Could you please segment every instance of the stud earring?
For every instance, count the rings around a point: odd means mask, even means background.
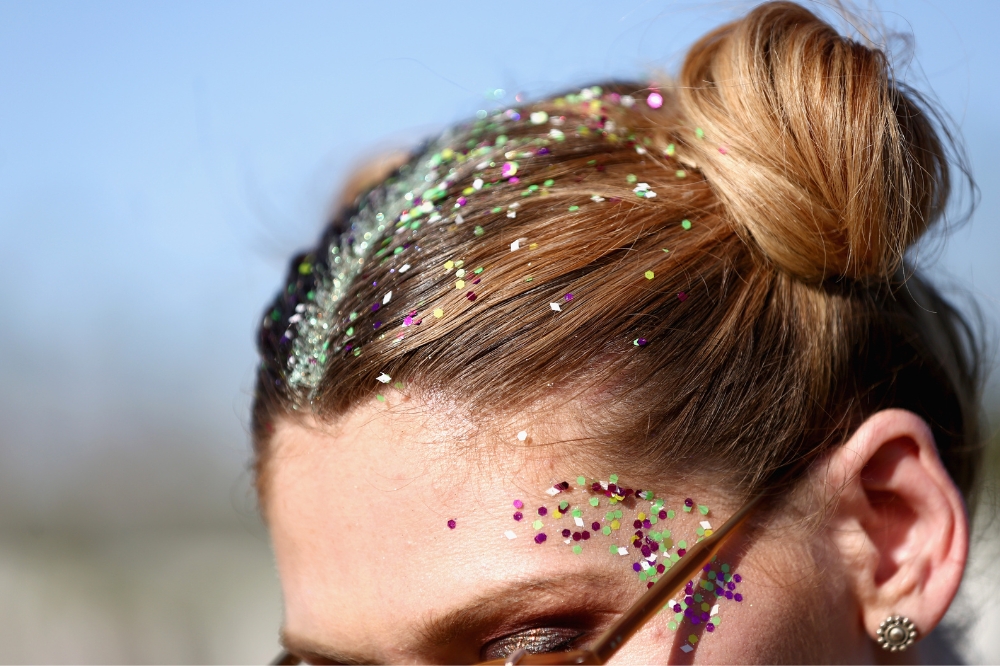
[[[883,649],[894,652],[906,650],[915,640],[918,633],[913,623],[909,618],[897,615],[889,617],[882,622],[877,632],[877,641]]]

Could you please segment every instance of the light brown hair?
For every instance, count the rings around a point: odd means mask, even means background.
[[[502,162],[505,142],[548,147],[523,162],[519,182],[501,177],[499,164],[468,171],[447,193],[448,207],[480,176],[489,182],[454,217],[412,233],[405,274],[391,252],[369,263],[351,285],[346,303],[372,303],[390,282],[394,297],[374,315],[362,310],[352,339],[365,353],[333,356],[312,402],[304,406],[284,380],[288,348],[276,323],[290,316],[311,285],[297,269],[304,257],[318,262],[353,211],[348,205],[311,253],[295,258],[287,282],[260,330],[261,363],[253,415],[258,477],[262,479],[273,422],[307,412],[332,420],[378,392],[377,374],[387,373],[417,391],[447,394],[472,413],[518,409],[567,387],[587,387],[592,442],[579,444],[583,453],[605,458],[622,471],[681,469],[708,475],[746,494],[757,490],[784,464],[820,455],[843,440],[867,415],[890,406],[911,409],[930,423],[944,464],[967,499],[974,486],[980,453],[978,428],[979,342],[955,308],[904,262],[904,254],[944,212],[950,188],[946,135],[922,100],[895,81],[884,52],[844,37],[810,12],[792,2],[768,3],[705,36],[690,49],[677,81],[655,87],[615,82],[518,107],[519,123],[479,122],[456,129],[464,150],[496,145]],[[444,267],[448,260],[483,269],[471,299]],[[560,122],[562,140],[552,141],[551,125],[525,121],[539,112]],[[400,338],[384,333],[415,314],[421,320]],[[662,105],[645,102],[651,90],[662,96]],[[656,197],[636,193],[638,180]],[[511,252],[508,245],[521,237],[523,249]]]

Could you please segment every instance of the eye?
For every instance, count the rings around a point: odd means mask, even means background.
[[[505,658],[517,650],[523,648],[529,653],[542,653],[568,650],[574,641],[584,633],[580,630],[566,627],[544,627],[529,629],[505,636],[492,641],[483,647],[481,653],[481,660],[487,661]]]

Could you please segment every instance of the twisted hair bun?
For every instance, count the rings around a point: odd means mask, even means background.
[[[894,82],[885,53],[846,38],[809,11],[793,3],[775,2],[759,6],[742,19],[711,32],[692,46],[682,70],[678,92],[681,109],[690,127],[679,156],[700,169],[710,181],[738,232],[751,239],[776,266],[803,280],[887,278],[900,266],[904,252],[941,213],[949,191],[948,167],[942,144],[926,111]]]

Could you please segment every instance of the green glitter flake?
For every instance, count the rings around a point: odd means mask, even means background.
[[[580,486],[585,486],[586,484],[586,477],[584,476],[578,476],[576,480],[577,484]]]
[[[480,226],[476,226],[474,229],[474,235],[477,236],[482,236],[484,233],[484,229]]]
[[[576,546],[573,546],[573,552],[576,554],[581,554],[582,552],[582,546],[578,545],[574,545]]]
[[[709,512],[709,507],[705,505],[698,505],[699,512],[703,515],[707,515]]]
[[[502,206],[498,206],[491,209],[492,214],[493,213],[499,213],[503,211],[503,207]]]
[[[619,478],[617,474],[611,474],[609,478],[609,482],[617,484]]]
[[[667,513],[668,519],[672,519],[674,518],[676,514],[674,510],[668,510]]]
[[[377,400],[384,403],[385,399],[384,395],[381,394],[377,394],[376,397]]]
[[[551,187],[555,184],[553,179],[548,179],[543,182],[543,186],[546,187]]]
[[[674,175],[678,178],[686,178],[686,174],[687,175],[685,170],[677,170]]]
[[[673,156],[675,154],[676,150],[675,145],[671,143],[667,146],[666,150],[666,154],[669,156]]]
[[[539,530],[543,528],[543,522],[540,520],[535,520],[532,525],[534,529]]]
[[[637,182],[638,178],[633,174],[628,174],[626,177],[626,181],[631,184],[633,184]]]
[[[579,206],[575,205],[573,205],[568,208],[569,213],[570,212],[574,212],[579,210]]]
[[[692,226],[692,224],[689,219],[686,219],[682,220],[681,225],[684,230],[690,230]]]
[[[702,128],[701,129],[700,127],[695,129],[695,134],[697,138],[702,139],[704,138],[705,134]]]
[[[559,510],[563,512],[565,512],[569,505],[568,502],[562,501],[559,505]]]
[[[596,508],[599,504],[599,498],[597,497],[591,497],[589,500],[590,505]]]

